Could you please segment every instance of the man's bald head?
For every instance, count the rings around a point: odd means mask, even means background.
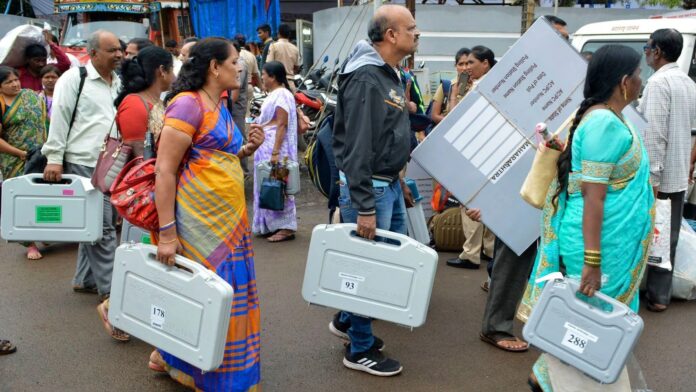
[[[412,19],[410,12],[405,6],[391,4],[389,5],[384,5],[378,8],[373,17],[368,28],[368,37],[372,43],[379,43],[383,41],[386,31],[391,28],[395,28],[397,24],[405,19]]]
[[[123,56],[120,42],[117,36],[110,32],[103,30],[96,30],[90,37],[87,44],[91,60],[94,66],[104,72],[111,72],[117,68]]]

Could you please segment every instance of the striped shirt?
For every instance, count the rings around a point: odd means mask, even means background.
[[[674,193],[687,190],[691,148],[691,130],[696,127],[696,84],[680,69],[676,63],[671,63],[663,66],[649,79],[643,94],[643,98],[639,106],[639,110],[649,122],[644,137],[650,160],[651,183],[662,193]]]

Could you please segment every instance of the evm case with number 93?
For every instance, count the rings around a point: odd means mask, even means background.
[[[302,290],[303,298],[310,303],[334,308],[411,327],[418,327],[425,323],[437,266],[438,256],[434,250],[407,236],[378,229],[376,239],[372,241],[357,237],[355,224],[336,224],[332,225],[318,225],[313,230]]]

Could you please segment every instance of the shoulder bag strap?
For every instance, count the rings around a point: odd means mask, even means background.
[[[71,118],[68,131],[66,138],[66,143],[69,138],[69,135],[74,124],[77,110],[80,98],[84,85],[87,75],[87,71],[84,66],[80,66],[79,69],[80,79],[79,86],[76,99],[74,108],[72,112]]]

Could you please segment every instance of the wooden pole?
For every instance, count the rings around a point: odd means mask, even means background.
[[[524,34],[529,27],[533,24],[535,16],[535,10],[536,4],[535,0],[523,0],[522,11],[521,34]]]

